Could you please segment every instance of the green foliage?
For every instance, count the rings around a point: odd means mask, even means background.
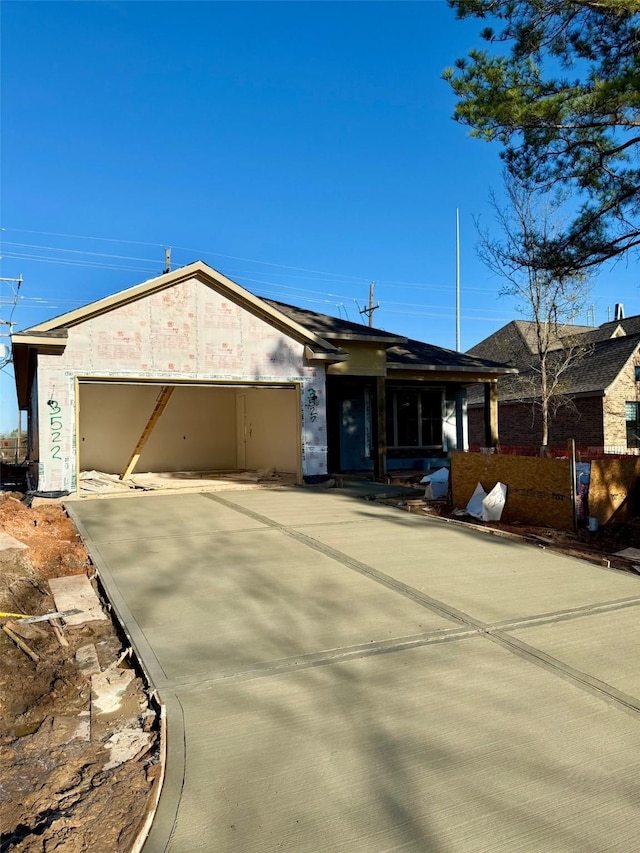
[[[491,51],[474,50],[443,73],[459,99],[453,117],[470,128],[472,136],[503,144],[502,154],[509,172],[533,190],[548,191],[559,187],[571,191],[580,211],[561,233],[539,246],[538,265],[560,275],[595,266],[640,244],[640,0],[447,0],[459,17],[489,18],[498,26],[486,26],[481,37],[491,45]]]

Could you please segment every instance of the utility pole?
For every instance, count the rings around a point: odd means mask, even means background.
[[[373,326],[373,312],[380,307],[379,303],[373,305],[374,299],[374,290],[375,282],[371,281],[369,288],[369,303],[368,308],[359,309],[359,313],[368,315],[368,326],[371,327]]]
[[[0,333],[0,338],[9,338],[9,344],[8,349],[9,353],[6,357],[2,359],[2,367],[12,362],[11,347],[11,337],[13,333],[13,329],[17,325],[17,321],[7,320],[0,320],[0,325],[4,326],[8,326],[8,333]],[[18,295],[23,282],[22,274],[17,278],[12,278],[4,277],[0,278],[0,282],[4,282],[17,284],[12,298],[7,302],[12,305],[11,316],[18,302]],[[17,464],[21,446],[21,412],[18,407],[18,433],[17,446],[15,452],[15,461]],[[4,304],[4,300],[0,300],[0,304]]]
[[[171,272],[171,247],[165,248],[165,268],[163,272],[165,274]]]

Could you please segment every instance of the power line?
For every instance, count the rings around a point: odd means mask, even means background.
[[[73,254],[91,255],[92,256],[112,258],[123,260],[141,261],[151,263],[156,263],[156,259],[143,258],[132,256],[124,256],[111,253],[103,253],[86,250],[80,250],[67,248],[24,243],[9,241],[2,241],[2,246],[11,246],[15,247],[62,252],[67,252]]]
[[[8,258],[71,266],[152,274],[157,273],[162,260],[109,253],[7,241],[5,245],[26,249],[64,253],[96,258],[136,261],[151,264],[156,268],[144,268],[123,264],[113,264],[97,261],[37,255],[12,251],[3,253]],[[340,306],[346,309],[343,302],[337,303],[332,299],[350,299],[357,305],[357,298],[344,293],[338,294],[327,291],[318,291],[247,276],[244,271],[230,271],[230,275],[241,275],[243,282],[266,285],[271,289],[267,292],[278,297],[280,291],[292,291],[297,301],[319,304],[335,305],[340,312]],[[173,246],[181,251],[228,258],[245,262],[309,273],[307,277],[273,272],[268,275],[309,280],[318,284],[329,280],[317,278],[313,276],[330,276],[333,284],[343,283],[346,287],[363,281],[360,277],[321,271],[202,250]],[[130,240],[24,229],[3,229],[2,230],[53,236],[69,239],[88,240],[165,248],[165,244]],[[385,303],[385,309],[388,313],[404,316],[425,316],[443,318],[450,315],[430,312],[400,311],[386,308],[386,304],[410,308],[439,308],[440,306],[421,303],[394,302]],[[392,280],[383,280],[376,283],[387,288],[451,291],[450,286]],[[493,290],[482,288],[465,288],[465,291],[480,293],[494,293]],[[55,299],[59,303],[82,304],[78,301]],[[488,310],[470,308],[466,310],[480,313]],[[308,298],[307,294],[325,297],[321,299]],[[505,318],[483,318],[499,321]],[[21,302],[21,307],[38,307],[28,306]],[[264,288],[255,288],[266,292]],[[48,307],[44,301],[42,307]]]
[[[195,253],[199,255],[207,255],[275,267],[330,276],[336,276],[342,278],[348,278],[361,283],[366,278],[316,270],[237,256],[234,256],[208,250],[172,245],[173,249]],[[9,228],[3,227],[2,231],[13,233],[28,233],[46,236],[55,236],[70,239],[77,239],[96,240],[133,245],[144,245],[164,248],[169,243],[155,243],[114,238],[109,238],[84,235],[76,235],[26,229]]]
[[[39,262],[52,263],[60,265],[75,266],[104,269],[150,273],[156,272],[156,270],[120,265],[113,265],[102,263],[69,259],[65,259],[46,257],[32,256],[21,253],[4,252],[3,256],[11,259],[24,260]]]

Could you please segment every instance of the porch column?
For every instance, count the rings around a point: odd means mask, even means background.
[[[386,381],[384,376],[376,376],[375,413],[373,427],[374,446],[373,451],[374,477],[379,480],[386,475],[387,438],[386,433]]]
[[[498,422],[498,390],[496,381],[485,383],[484,390],[484,407],[485,429],[485,446],[490,447],[497,447],[499,443]]]
[[[469,449],[468,430],[467,395],[466,387],[456,391],[455,397],[456,409],[456,433],[457,449],[466,451]]]

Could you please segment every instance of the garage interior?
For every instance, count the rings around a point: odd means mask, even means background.
[[[95,473],[109,475],[107,482],[115,483],[129,470],[125,479],[140,487],[166,487],[170,481],[173,488],[179,487],[181,479],[188,486],[208,475],[252,474],[270,478],[283,477],[292,482],[301,481],[300,414],[300,392],[297,384],[162,383],[158,382],[80,379],[78,383],[78,466],[81,491]],[[139,456],[131,472],[130,465],[137,449]]]

